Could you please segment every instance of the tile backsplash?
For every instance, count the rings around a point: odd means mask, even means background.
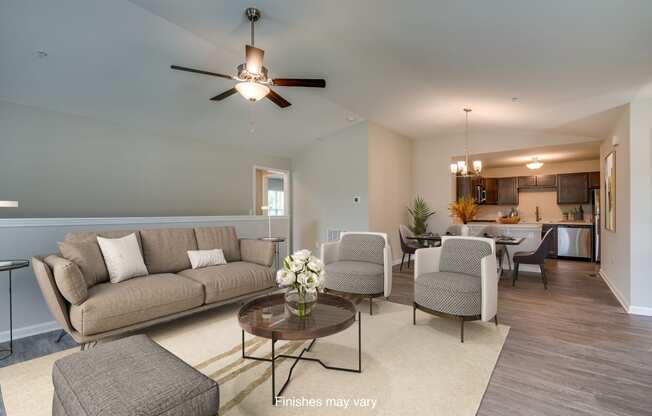
[[[562,205],[557,205],[557,195],[556,191],[548,191],[542,192],[539,191],[535,192],[519,192],[519,203],[517,207],[522,222],[536,222],[535,210],[538,205],[539,211],[542,222],[549,221],[558,221],[563,219],[563,212],[568,211],[579,206],[578,204]],[[506,215],[512,206],[510,205],[483,205],[479,207],[476,219],[487,219],[492,220],[496,219],[501,211]],[[584,221],[591,222],[592,208],[591,203],[582,205],[584,212]]]

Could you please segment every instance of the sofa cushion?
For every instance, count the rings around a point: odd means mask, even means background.
[[[213,266],[200,269],[191,269],[180,272],[179,274],[202,284],[205,286],[206,298],[205,303],[208,304],[232,298],[276,286],[274,272],[269,268],[256,264],[244,262],[233,262],[223,265]]]
[[[199,250],[222,249],[228,262],[241,261],[240,245],[236,233],[235,228],[231,226],[225,226],[221,227],[207,227],[195,228],[195,233]]]
[[[492,254],[492,249],[490,244],[485,241],[461,238],[451,238],[444,241],[442,249],[439,270],[445,272],[461,273],[481,277],[481,259]]]
[[[150,273],[174,273],[191,267],[187,252],[191,250],[197,250],[197,244],[193,228],[168,228],[166,229],[153,229],[141,230],[141,235],[143,247],[145,263]]]
[[[97,241],[79,242],[73,242],[65,241],[58,244],[59,250],[62,256],[78,265],[86,282],[87,287],[91,287],[96,284],[109,281],[109,275],[99,246]]]
[[[92,335],[120,328],[194,308],[202,305],[204,300],[204,290],[202,285],[190,279],[174,274],[153,274],[148,276],[138,277],[118,283],[104,283],[96,285],[88,290],[88,299],[80,305],[72,305],[70,309],[70,319],[73,327],[83,335]]]
[[[142,250],[142,246],[140,232],[137,230],[100,230],[102,231],[78,232],[71,232],[66,234],[64,240],[66,242],[76,243],[81,242],[97,242],[97,237],[112,238],[121,238],[133,233],[135,234],[139,245]]]
[[[376,294],[384,292],[384,266],[375,263],[352,261],[339,261],[326,265],[325,270],[325,288],[333,290],[347,293],[364,294]]]
[[[367,234],[347,234],[341,237],[339,248],[339,254],[338,259],[341,261],[356,261],[380,264],[384,265],[384,255],[385,239],[379,235]]]
[[[71,261],[55,255],[51,255],[43,259],[53,271],[56,284],[63,297],[72,304],[78,305],[85,301],[88,297],[87,286],[81,271],[77,265]]]
[[[55,361],[52,372],[52,378],[54,389],[52,416],[180,416],[184,415],[203,416],[213,416],[217,414],[219,403],[219,389],[217,383],[201,373],[154,342],[145,335],[137,335],[102,344],[87,351],[75,353]]]
[[[421,275],[416,278],[414,291],[416,303],[432,310],[455,315],[469,316],[481,314],[481,306],[482,302],[481,289],[481,278],[474,276],[465,274],[446,272],[435,272]]]

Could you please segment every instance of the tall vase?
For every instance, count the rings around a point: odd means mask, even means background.
[[[294,315],[301,319],[307,318],[310,314],[315,304],[316,304],[318,295],[316,291],[309,292],[293,288],[286,291],[285,298],[286,308]]]

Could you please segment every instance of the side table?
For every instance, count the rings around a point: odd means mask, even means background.
[[[259,238],[259,240],[268,241],[270,241],[274,243],[275,254],[275,258],[274,271],[278,271],[281,267],[280,262],[281,261],[280,256],[280,244],[286,241],[284,237],[262,237],[264,238]]]
[[[23,268],[28,267],[30,263],[28,260],[9,260],[7,261],[0,261],[0,272],[8,271],[9,275],[9,321],[10,329],[9,327],[10,335],[9,346],[9,350],[0,350],[0,353],[6,353],[0,359],[3,360],[9,357],[13,354],[13,326],[12,293],[12,271]]]

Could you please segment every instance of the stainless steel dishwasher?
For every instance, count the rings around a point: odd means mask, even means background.
[[[558,257],[576,258],[580,259],[591,260],[592,256],[592,225],[558,225]]]

